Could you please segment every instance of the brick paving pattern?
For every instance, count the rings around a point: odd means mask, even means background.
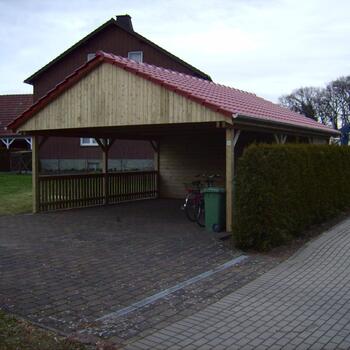
[[[91,334],[100,336],[109,340],[116,344],[122,344],[131,340],[139,339],[167,326],[177,321],[195,313],[225,296],[254,279],[278,264],[279,260],[274,258],[270,258],[263,256],[254,256],[245,261],[243,265],[239,265],[228,269],[185,288],[160,300],[153,304],[131,313],[124,317],[113,318],[104,322],[97,322],[88,324],[85,328],[80,330],[81,334],[87,335]]]
[[[197,311],[231,292],[237,286],[256,276],[253,259],[242,274],[239,267],[234,267],[194,286],[190,286],[152,305],[112,322],[104,323],[94,322],[100,317],[124,307],[224,263],[241,254],[227,247],[195,224],[189,222],[179,209],[181,202],[175,201],[159,200],[129,203],[102,208],[93,208],[34,215],[0,216],[0,307],[39,323],[66,333],[80,332],[110,338],[117,344],[135,336],[148,334],[150,328],[159,329]],[[266,269],[275,262],[266,261]]]
[[[126,349],[130,350],[151,349],[287,349],[350,349],[350,219],[347,219],[310,243],[291,258],[252,282],[196,313],[129,344]]]

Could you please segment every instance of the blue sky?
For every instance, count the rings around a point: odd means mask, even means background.
[[[216,82],[252,92],[275,102],[280,95],[302,86],[322,86],[327,82],[340,76],[350,74],[350,47],[348,43],[350,31],[350,2],[342,0],[273,0],[201,1],[197,0],[155,1],[67,0],[54,1],[48,0],[0,0],[0,94],[13,93],[27,93],[32,91],[31,86],[22,81],[97,27],[115,15],[128,13],[132,15],[134,30],[210,75]]]

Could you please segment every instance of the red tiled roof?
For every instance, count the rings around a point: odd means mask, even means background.
[[[255,119],[255,121],[274,123],[291,127],[296,127],[306,129],[312,129],[329,134],[337,134],[337,131],[304,116],[259,97],[254,94],[214,83],[210,81],[144,63],[140,63],[118,56],[99,51],[94,59],[88,62],[77,70],[58,85],[9,126],[14,129],[17,128],[39,110],[60,94],[78,81],[95,67],[103,62],[114,64],[124,69],[176,92],[230,118],[242,118]]]
[[[33,102],[33,94],[14,94],[12,95],[0,95],[0,136],[10,136],[14,134],[11,130],[5,130],[6,126],[11,122],[12,122],[21,114],[31,106]]]

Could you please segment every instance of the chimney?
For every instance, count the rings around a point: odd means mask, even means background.
[[[117,15],[116,18],[116,23],[121,27],[126,30],[130,32],[133,32],[133,28],[131,18],[131,16],[127,14],[125,15]]]

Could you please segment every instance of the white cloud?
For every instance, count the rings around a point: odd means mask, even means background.
[[[130,0],[126,6],[125,2],[108,0],[104,1],[80,0],[71,1],[17,0],[8,1],[0,0],[0,93],[31,91],[30,87],[22,83],[23,80],[85,35],[115,15],[128,13],[132,16],[135,30],[166,49],[212,76],[215,81],[250,91],[274,100],[279,96],[301,86],[314,85],[321,85],[339,76],[350,74],[350,53],[347,43],[350,30],[350,2],[343,0],[334,1],[326,0],[259,0],[211,1],[207,0],[177,1],[144,1]]]

